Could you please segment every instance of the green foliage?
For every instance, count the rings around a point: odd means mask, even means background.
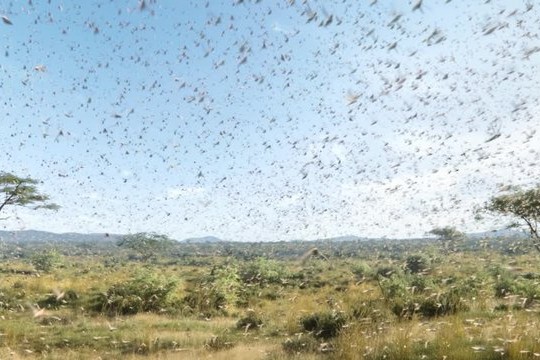
[[[240,276],[243,282],[250,284],[282,284],[283,279],[287,278],[289,274],[287,273],[285,268],[278,262],[274,260],[268,260],[261,257],[253,261],[248,262],[240,268]]]
[[[465,234],[461,232],[456,229],[456,227],[452,226],[446,226],[444,227],[438,227],[431,230],[427,233],[437,236],[440,240],[445,241],[458,240],[463,238]]]
[[[427,288],[431,288],[433,287],[433,283],[431,279],[429,277],[422,274],[412,274],[408,276],[408,280],[410,288],[411,288],[411,292],[415,293],[424,292]]]
[[[506,269],[498,265],[494,265],[488,269],[489,274],[496,280],[493,286],[495,297],[502,298],[508,295],[516,293],[517,283],[514,275]]]
[[[247,331],[254,330],[258,330],[259,328],[263,323],[262,319],[253,311],[248,311],[246,315],[237,321],[236,325],[237,329],[239,329]]]
[[[316,338],[329,339],[338,335],[346,323],[346,318],[341,312],[331,311],[327,311],[304,316],[300,320],[300,324],[305,331],[312,332]]]
[[[62,264],[62,255],[55,250],[50,250],[39,253],[35,253],[31,256],[30,261],[31,263],[37,271],[45,272],[49,272],[56,268]]]
[[[138,253],[143,261],[147,261],[152,258],[155,258],[158,254],[163,254],[173,246],[174,241],[165,235],[154,233],[149,233],[144,232],[140,233],[132,234],[123,237],[117,244],[118,246],[133,250]]]
[[[175,288],[177,284],[176,280],[151,272],[145,271],[140,273],[132,280],[122,283],[118,283],[112,286],[104,293],[97,294],[91,307],[92,310],[111,315],[123,315],[136,314],[140,312],[160,312],[166,309],[169,304],[169,295]]]
[[[515,293],[516,289],[516,285],[515,280],[510,277],[506,276],[500,276],[496,281],[494,285],[495,296],[499,298],[501,298],[511,294]]]
[[[374,273],[373,269],[364,261],[356,261],[351,267],[351,271],[355,276],[358,280],[363,280],[366,278],[373,277]]]
[[[186,307],[184,310],[200,314],[205,317],[221,314],[225,314],[227,307],[237,305],[241,306],[246,305],[247,290],[240,278],[238,267],[235,263],[230,263],[226,265],[217,265],[213,266],[209,274],[196,279],[187,290],[188,294],[184,297],[183,302]]]
[[[466,311],[468,308],[461,297],[459,291],[451,290],[439,293],[434,296],[420,296],[416,295],[393,299],[391,303],[391,308],[393,313],[400,318],[405,319],[411,319],[415,315],[419,315],[428,318],[454,314],[461,311]]]
[[[37,303],[40,308],[55,309],[68,305],[73,306],[77,305],[77,300],[79,299],[79,295],[73,290],[69,290],[48,295],[47,297],[38,301]]]
[[[227,265],[214,267],[207,281],[212,285],[214,291],[221,294],[225,299],[225,303],[233,305],[238,303],[241,299],[244,288],[241,281],[237,264],[229,264]]]
[[[487,211],[515,217],[521,223],[514,223],[510,227],[518,227],[525,226],[530,235],[537,250],[540,251],[540,235],[538,226],[540,222],[540,185],[535,188],[527,190],[520,190],[513,187],[513,192],[491,198],[485,207]]]
[[[379,285],[382,293],[385,299],[390,300],[388,299],[400,298],[404,297],[408,294],[409,290],[408,291],[409,285],[404,275],[395,274],[383,279],[379,280]]]
[[[401,272],[399,268],[393,265],[387,265],[385,266],[381,266],[377,268],[376,273],[377,277],[389,278],[396,274],[398,274]]]
[[[536,300],[540,299],[540,288],[538,283],[534,281],[522,281],[517,284],[515,291],[523,298],[522,306],[525,308],[530,307]]]
[[[418,254],[414,255],[411,255],[407,257],[405,267],[407,271],[414,274],[426,271],[429,267],[429,261],[425,256]]]
[[[437,292],[428,295],[424,292],[427,288],[431,288],[435,285],[426,276],[415,274],[406,274],[404,275],[394,275],[379,282],[382,292],[392,312],[401,319],[410,319],[417,315],[428,318],[438,316],[448,315],[456,313],[460,311],[464,311],[468,308],[462,299],[463,289],[459,287],[452,287],[446,290],[441,289]]]
[[[60,207],[53,203],[49,203],[49,196],[39,193],[36,186],[39,182],[37,180],[30,178],[22,178],[6,172],[0,172],[0,192],[4,197],[0,201],[0,212],[7,206],[21,206],[25,207],[37,204],[31,208],[36,209],[47,209],[56,210]]]
[[[522,349],[536,352],[540,350],[531,330],[538,323],[532,315],[540,302],[537,268],[534,254],[504,255],[493,249],[463,251],[440,256],[440,248],[426,242],[416,245],[412,242],[404,248],[373,242],[371,251],[351,258],[332,255],[332,268],[324,259],[302,264],[298,261],[304,251],[289,262],[278,255],[265,262],[258,259],[271,247],[245,246],[253,256],[246,263],[223,253],[220,244],[198,245],[188,257],[151,264],[126,262],[124,258],[100,246],[80,248],[73,244],[62,245],[62,254],[70,260],[52,274],[37,277],[24,258],[11,256],[0,264],[0,311],[4,317],[2,341],[14,351],[30,350],[43,357],[69,358],[69,351],[81,358],[94,358],[98,353],[113,357],[145,355],[150,358],[173,356],[200,358],[206,356],[255,358],[259,353],[269,352],[268,358],[322,358],[327,351],[331,359],[380,358],[402,359],[427,357],[464,359],[489,355],[492,346],[500,346],[510,353],[510,346],[516,354]],[[177,276],[185,279],[181,291],[171,290],[160,305],[139,316],[105,317],[145,311],[143,301],[154,304],[163,293],[145,294],[142,289]],[[413,273],[405,263],[423,263],[426,258],[436,270]],[[50,243],[38,246],[24,243],[18,253],[24,255],[50,249]],[[138,268],[162,280],[132,281]],[[497,338],[508,339],[508,331],[512,332],[512,340],[521,337],[532,343],[497,343]],[[511,296],[495,297],[496,282],[511,290]],[[283,267],[276,283],[269,283],[276,264]],[[255,278],[242,278],[246,269],[256,269]],[[231,348],[238,347],[221,355],[204,352]],[[470,348],[479,344],[486,347],[486,351],[476,353]],[[55,287],[65,290],[64,296],[49,294]],[[180,253],[191,251],[194,245],[184,244]],[[44,314],[34,318],[31,313],[44,309]],[[375,276],[374,268],[386,276]],[[423,261],[417,261],[415,254],[421,254]],[[456,346],[464,348],[461,352],[453,351]],[[78,355],[88,349],[88,357]],[[493,310],[513,312],[507,315]],[[113,242],[109,248],[119,250]],[[363,241],[354,246],[366,246]]]
[[[189,312],[198,314],[205,318],[220,314],[224,314],[226,312],[227,300],[226,295],[209,284],[200,284],[194,289],[188,290],[188,294],[181,300],[185,306],[183,310]]]

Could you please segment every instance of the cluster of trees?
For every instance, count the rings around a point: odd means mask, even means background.
[[[540,221],[540,184],[534,188],[524,190],[518,187],[506,187],[510,191],[505,194],[493,197],[482,207],[477,210],[480,217],[480,213],[488,213],[506,216],[515,220],[506,228],[518,228],[523,229],[528,233],[533,246],[540,252],[540,235],[538,226]],[[451,225],[445,227],[432,229],[429,234],[437,236],[440,240],[447,241],[458,240],[463,238],[464,234]]]
[[[512,217],[515,221],[508,226],[515,228],[524,228],[529,234],[533,245],[540,253],[540,236],[538,227],[540,220],[540,185],[534,188],[526,190],[514,187],[508,187],[510,193],[492,197],[480,211]],[[39,181],[28,177],[24,178],[5,172],[0,172],[0,196],[4,196],[0,201],[0,213],[8,206],[18,206],[36,209],[48,209],[57,210],[60,206],[49,201],[49,196],[39,192],[37,188]],[[172,240],[165,236],[153,233],[140,233],[126,236],[117,245],[132,249],[140,254],[142,260],[148,260],[153,257],[156,252],[166,251],[172,245]],[[433,228],[429,233],[446,242],[462,239],[465,235],[452,226]]]

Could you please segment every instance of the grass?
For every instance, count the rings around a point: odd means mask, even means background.
[[[483,250],[440,254],[432,247],[414,249],[416,253],[385,253],[379,249],[377,257],[330,257],[328,262],[318,259],[265,260],[261,257],[232,264],[229,259],[214,255],[201,255],[201,261],[190,257],[190,263],[204,265],[183,265],[170,259],[151,264],[124,260],[110,267],[103,256],[63,256],[62,265],[45,272],[35,272],[27,259],[6,259],[0,263],[2,278],[0,285],[0,359],[119,359],[374,359],[528,359],[540,357],[540,321],[536,271],[536,254],[505,255],[493,250]],[[147,276],[157,288],[144,292],[145,301],[159,306],[146,306],[131,314],[102,312],[91,305],[95,296],[119,284],[135,284],[124,289],[127,295],[119,300],[128,308],[147,282],[132,280]],[[165,282],[168,291],[161,291],[155,281],[159,279],[176,279],[174,283]],[[395,311],[396,304],[406,304],[408,311],[405,317]],[[464,305],[442,313],[449,300]],[[508,294],[500,292],[501,284],[513,291]],[[37,304],[43,304],[44,314],[34,316],[40,309]],[[422,267],[417,271],[417,259],[422,259]],[[200,292],[201,285],[210,292]],[[410,271],[412,258],[415,271]],[[221,302],[211,304],[217,297]]]

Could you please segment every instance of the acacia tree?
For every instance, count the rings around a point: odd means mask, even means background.
[[[458,240],[463,238],[465,234],[459,231],[454,227],[452,226],[446,226],[444,227],[438,227],[431,230],[427,233],[437,236],[441,241],[445,241]]]
[[[540,222],[540,185],[535,188],[527,190],[523,190],[511,187],[512,192],[508,194],[492,197],[485,207],[486,211],[502,214],[516,218],[518,221],[509,225],[509,228],[525,228],[529,234],[535,248],[540,252],[540,236],[538,226]]]
[[[38,181],[31,178],[22,178],[10,173],[0,172],[0,197],[3,193],[3,197],[0,201],[0,213],[7,206],[14,206],[29,207],[33,209],[49,209],[56,210],[60,207],[56,204],[48,202],[49,200],[49,196],[38,192],[37,187]]]
[[[132,234],[123,236],[121,240],[117,244],[118,246],[133,250],[138,253],[143,261],[147,261],[159,254],[161,254],[172,247],[174,241],[165,235],[154,233],[141,232],[141,233]]]

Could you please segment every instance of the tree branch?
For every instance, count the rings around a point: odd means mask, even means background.
[[[13,191],[9,193],[9,196],[7,196],[2,204],[0,204],[0,213],[4,207],[8,204],[9,204],[12,199],[16,196],[18,190],[22,184],[22,183],[18,182],[16,186]]]
[[[539,253],[540,251],[540,237],[537,231],[537,227],[532,224],[531,220],[529,220],[526,216],[522,215],[523,216],[520,216],[522,220],[524,220],[528,227],[533,238],[533,244],[537,250]]]

